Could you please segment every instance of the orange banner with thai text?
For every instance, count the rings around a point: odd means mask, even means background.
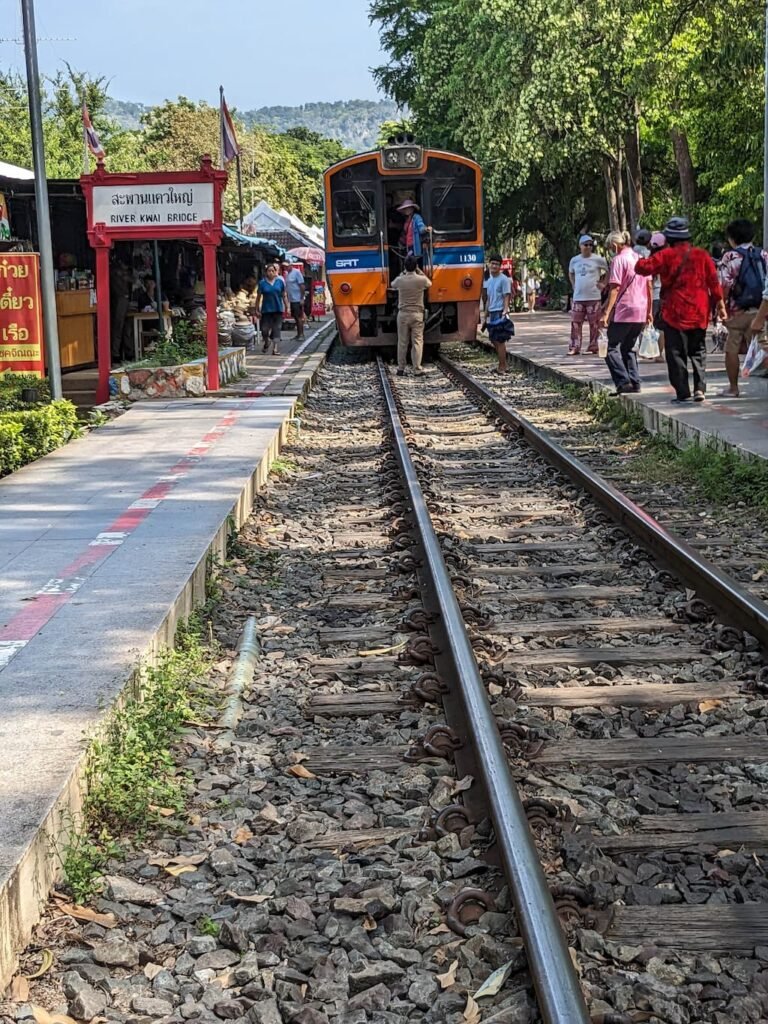
[[[0,375],[8,373],[29,373],[42,377],[44,373],[42,316],[39,269],[39,255],[35,253],[0,253]]]

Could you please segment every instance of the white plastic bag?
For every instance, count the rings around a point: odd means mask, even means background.
[[[654,359],[658,357],[660,353],[660,349],[658,343],[659,333],[653,325],[647,325],[641,334],[638,352],[640,358],[649,359]]]
[[[608,335],[606,330],[601,329],[598,336],[598,354],[600,358],[604,358],[607,356],[608,348]]]
[[[742,376],[746,378],[751,375],[762,375],[765,369],[768,358],[768,353],[758,334],[752,337],[742,369]]]

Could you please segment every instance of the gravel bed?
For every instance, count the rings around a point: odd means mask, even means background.
[[[434,1024],[534,1024],[538,1017],[503,880],[484,858],[488,827],[423,842],[418,834],[432,814],[457,800],[466,785],[443,759],[383,768],[374,763],[358,774],[312,772],[313,759],[328,746],[358,755],[366,750],[407,746],[440,716],[437,709],[406,706],[398,714],[327,718],[308,714],[308,701],[320,694],[359,695],[373,689],[400,693],[422,669],[395,661],[396,654],[364,652],[354,643],[320,647],[317,631],[326,627],[378,628],[392,637],[380,648],[402,650],[404,613],[417,607],[414,576],[395,567],[402,554],[391,533],[396,492],[374,366],[338,354],[324,370],[269,483],[218,576],[220,595],[210,628],[220,653],[208,686],[221,695],[246,616],[255,614],[263,652],[235,732],[191,724],[174,751],[186,783],[188,806],[158,830],[128,844],[125,858],[110,863],[85,920],[66,915],[55,898],[20,964],[23,975],[35,973],[45,947],[53,952],[53,966],[31,984],[28,997],[0,1004],[2,1021],[65,1020],[170,1024],[243,1020],[261,1024],[398,1024],[409,1020]],[[496,889],[495,907],[459,937],[445,925],[446,906],[466,886]],[[510,973],[498,994],[473,1001],[471,997],[492,972],[506,964]],[[347,611],[339,604],[350,598],[371,605]],[[382,671],[364,672],[374,661]]]

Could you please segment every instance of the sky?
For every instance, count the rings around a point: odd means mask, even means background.
[[[76,70],[111,79],[109,93],[113,98],[150,105],[180,95],[218,105],[218,87],[223,84],[228,104],[243,110],[275,105],[292,106],[315,101],[379,98],[378,91],[368,68],[382,61],[377,30],[367,22],[368,0],[225,0],[44,0],[35,0],[40,71],[51,75],[68,63]],[[5,0],[0,25],[0,38],[22,38],[19,0]],[[23,49],[17,42],[0,42],[0,67],[24,70]]]

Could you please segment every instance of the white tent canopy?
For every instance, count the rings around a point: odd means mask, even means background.
[[[20,180],[32,180],[35,172],[0,160],[0,176]]]
[[[287,231],[302,237],[306,245],[325,249],[324,235],[321,228],[307,225],[299,218],[282,209],[278,211],[271,207],[266,201],[262,199],[244,218],[244,231],[248,234],[262,235],[266,232],[274,232]]]

